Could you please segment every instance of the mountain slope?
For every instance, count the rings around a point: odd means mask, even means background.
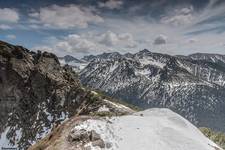
[[[125,100],[127,102],[144,108],[163,107],[169,108],[180,114],[196,125],[209,127],[218,130],[225,131],[225,110],[224,112],[225,104],[225,67],[221,62],[215,61],[209,61],[200,57],[188,56],[184,57],[178,56],[173,56],[157,53],[153,53],[147,50],[143,50],[135,54],[123,55],[118,54],[114,58],[114,53],[106,55],[111,57],[103,57],[99,56],[91,61],[80,73],[81,82],[86,86],[106,92],[108,95]]]
[[[84,62],[72,56],[68,55],[67,55],[63,57],[59,57],[59,60],[62,60],[66,63],[72,62],[76,63],[80,63]]]
[[[225,63],[225,55],[215,54],[200,53],[197,53],[189,55],[189,57],[195,60],[205,60],[213,62]]]
[[[73,150],[73,149],[80,150],[86,149],[91,150],[147,150],[195,150],[221,150],[218,146],[204,136],[199,130],[186,120],[177,114],[167,109],[151,109],[140,112],[130,115],[125,116],[108,118],[84,117],[76,117],[71,119],[58,128],[50,134],[44,139],[35,145],[28,149],[31,150],[37,150],[41,149],[46,150],[58,150],[62,149]]]
[[[67,65],[66,64],[72,67],[74,71],[78,72],[84,68],[85,68],[88,63],[89,62],[84,61],[86,60],[81,60],[69,55],[65,55],[67,56],[61,57],[58,58],[60,63],[63,65]]]
[[[0,41],[0,119],[0,147],[25,149],[38,140],[42,138],[54,128],[65,120],[75,115],[83,114],[83,115],[97,112],[102,109],[103,106],[115,115],[119,115],[133,112],[132,110],[124,106],[122,110],[120,105],[109,101],[103,98],[96,93],[83,88],[79,82],[77,74],[68,66],[61,67],[57,57],[53,54],[45,52],[40,52],[34,53],[20,46],[16,46]]]

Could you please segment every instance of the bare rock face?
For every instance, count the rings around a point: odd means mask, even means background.
[[[86,140],[89,141],[90,139],[89,138],[91,133],[85,130],[78,130],[76,131],[72,131],[70,135],[69,133],[68,140],[68,141],[72,143],[73,142],[79,142],[80,141],[85,142]]]
[[[90,137],[91,141],[96,141],[101,139],[100,135],[95,132],[97,131],[92,130],[91,133]]]
[[[72,130],[70,134],[68,136],[68,140],[70,143],[81,147],[82,146],[91,142],[92,144],[92,146],[96,147],[105,148],[105,144],[103,140],[101,139],[100,135],[93,130],[89,131],[85,130],[86,129],[82,129],[80,130]],[[88,145],[86,148],[88,149]]]
[[[20,46],[16,46],[0,41],[0,135],[5,135],[0,138],[0,147],[15,147],[21,149],[25,149],[38,140],[44,137],[51,129],[55,127],[66,119],[78,114],[88,114],[97,111],[105,102],[100,97],[85,89],[80,84],[77,75],[69,66],[62,67],[59,62],[57,57],[54,54],[46,52],[40,52],[34,53]]]
[[[105,148],[105,144],[103,140],[101,139],[97,140],[92,142],[92,146],[96,147]]]

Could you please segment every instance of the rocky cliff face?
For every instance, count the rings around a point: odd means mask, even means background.
[[[89,114],[97,111],[103,106],[110,110],[110,112],[119,113],[128,113],[132,109],[121,109],[110,102],[97,95],[98,94],[84,89],[80,84],[77,75],[69,66],[61,67],[57,57],[53,54],[45,52],[40,52],[34,53],[20,46],[14,46],[1,41],[0,44],[0,136],[1,134],[0,143],[1,147],[11,148],[15,147],[21,149],[25,149],[32,144],[46,135],[52,129],[69,117],[80,114]]]
[[[164,54],[154,53],[147,50],[143,50],[135,54],[129,54],[121,55],[117,53],[110,53],[97,56],[93,58],[87,67],[80,71],[80,77],[83,84],[92,88],[101,90],[112,96],[125,100],[129,103],[145,108],[158,107],[164,107],[169,108],[180,114],[196,125],[199,126],[206,126],[218,130],[225,131],[225,110],[225,63],[223,55],[205,54],[195,54],[188,56],[172,56]]]

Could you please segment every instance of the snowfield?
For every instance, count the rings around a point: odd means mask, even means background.
[[[168,109],[163,109],[153,108],[155,109],[150,109],[130,115],[97,120],[98,119],[90,119],[83,122],[75,126],[72,130],[80,130],[84,129],[88,131],[94,130],[100,135],[102,140],[104,141],[107,148],[103,149],[112,150],[222,150],[218,146],[208,139],[193,125],[185,119],[179,115],[173,112]],[[92,150],[103,150],[99,147],[93,147],[91,142],[85,145],[85,146]]]
[[[15,137],[15,145],[12,145],[7,137],[7,134],[9,130],[9,128],[6,128],[4,132],[0,135],[0,148],[10,148],[8,149],[13,148],[11,149],[16,148],[17,148],[18,145],[17,144],[18,140],[20,139],[22,134],[21,131],[22,130],[16,130]]]

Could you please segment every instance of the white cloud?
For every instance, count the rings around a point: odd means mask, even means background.
[[[194,14],[194,10],[193,7],[184,7],[186,8],[176,9],[171,13],[166,16],[162,17],[160,21],[162,22],[160,23],[167,24],[174,25],[174,26],[187,25],[191,23],[192,23],[192,22],[195,18],[193,12]]]
[[[91,51],[91,50],[95,50],[96,46],[97,48],[96,44],[89,40],[84,38],[79,35],[75,34],[71,34],[69,35],[65,38],[64,39],[64,40],[57,43],[56,48],[57,49],[62,49],[69,52],[70,52],[87,53]]]
[[[54,51],[51,47],[47,46],[36,46],[31,49],[36,51],[39,50],[43,51],[54,52]]]
[[[62,38],[63,39],[58,39],[50,40],[51,42],[47,44],[42,46],[38,46],[33,48],[35,50],[39,49],[40,50],[50,51],[56,53],[70,53],[81,54],[85,54],[89,53],[93,51],[103,50],[106,47],[102,48],[101,46],[86,38],[77,34],[71,34],[67,36]]]
[[[225,5],[217,6],[213,5],[214,1],[212,0],[208,7],[203,9],[195,10],[194,7],[182,5],[181,7],[174,9],[174,7],[169,8],[163,16],[160,16],[160,20],[154,20],[157,18],[150,18],[149,13],[137,15],[137,11],[142,12],[145,3],[141,3],[126,9],[128,9],[128,15],[117,16],[121,13],[106,14],[102,14],[109,11],[103,11],[106,9],[117,11],[123,7],[123,0],[104,0],[100,2],[97,2],[98,6],[92,7],[86,7],[79,5],[67,5],[63,6],[53,5],[48,7],[44,7],[37,10],[31,10],[28,20],[29,21],[19,22],[20,17],[16,9],[0,8],[0,30],[7,30],[15,28],[21,30],[48,29],[50,28],[59,29],[57,33],[47,32],[37,31],[42,35],[49,35],[57,36],[61,33],[71,33],[76,28],[85,28],[92,24],[99,24],[83,30],[77,29],[75,30],[76,34],[71,34],[64,37],[59,37],[53,42],[46,41],[45,45],[38,48],[56,52],[83,53],[81,54],[89,53],[113,51],[137,51],[146,48],[156,52],[160,52],[172,54],[186,54],[197,51],[197,50],[203,52],[212,50],[224,53],[224,47],[218,46],[218,43],[224,43],[224,34],[218,34],[213,31],[210,33],[204,32],[204,35],[188,34],[192,31],[199,31],[224,26],[224,21],[223,21],[225,9]],[[210,21],[219,16],[222,19],[214,19],[217,21]],[[155,3],[156,7],[153,8],[158,8],[159,2]],[[203,20],[203,24],[197,24]],[[205,23],[204,21],[208,19],[210,20]],[[5,37],[10,33],[6,33]],[[60,29],[70,29],[61,31],[63,30]],[[90,34],[86,32],[93,32]]]
[[[91,8],[85,8],[81,6],[75,5],[64,6],[52,5],[54,6],[42,8],[38,11],[40,12],[33,12],[28,16],[32,17],[32,22],[36,22],[33,20],[35,20],[47,27],[51,28],[52,27],[56,28],[65,29],[77,27],[80,28],[84,28],[88,27],[89,24],[93,23],[95,24],[100,23],[104,21],[103,18],[98,15],[95,9]]]
[[[103,33],[100,37],[100,43],[101,43],[105,45],[112,46],[116,44],[119,40],[117,35],[113,32],[109,31],[105,32],[107,33]]]
[[[111,31],[107,31],[106,33],[101,34],[99,38],[99,42],[107,46],[111,46],[114,47],[115,45],[119,45],[125,48],[127,47],[128,48],[132,48],[136,47],[136,42],[133,38],[132,34],[128,33],[117,34]]]
[[[2,24],[0,24],[0,30],[7,30],[12,29],[12,27],[8,25]]]
[[[137,47],[137,41],[135,41],[132,34],[128,33],[122,33],[124,34],[119,34],[118,36],[121,42],[122,41],[124,43],[127,48],[133,48]]]
[[[17,39],[16,38],[16,36],[12,34],[10,34],[5,37],[7,38],[11,40]]]
[[[207,18],[207,13],[198,12],[199,14],[195,13],[193,7],[184,7],[167,13],[161,18],[160,22],[153,20],[149,21],[144,17],[135,16],[130,18],[116,17],[109,17],[105,16],[104,19],[105,22],[99,26],[95,26],[95,28],[89,28],[85,30],[82,34],[76,33],[77,34],[72,34],[60,39],[52,44],[47,43],[51,49],[58,54],[59,52],[68,53],[72,53],[75,55],[85,55],[88,53],[96,54],[104,52],[119,51],[122,53],[127,52],[135,52],[142,49],[146,48],[152,51],[161,53],[165,53],[173,55],[182,54],[180,55],[185,55],[196,52],[211,52],[220,53],[224,53],[224,44],[218,44],[220,43],[224,43],[224,34],[206,33],[203,35],[186,34],[190,31],[197,28],[192,25]],[[37,13],[32,16],[37,17]],[[221,9],[219,12],[223,11]]]
[[[109,0],[105,2],[100,2],[99,5],[99,7],[104,8],[113,9],[117,9],[121,8],[122,4],[123,6],[123,1],[119,0]]]
[[[51,41],[46,44],[47,45],[39,46],[35,47],[34,50],[45,50],[53,52],[59,54],[65,53],[69,53],[79,55],[83,55],[91,53],[97,53],[117,51],[122,49],[126,49],[135,48],[137,44],[138,43],[134,40],[132,35],[128,33],[124,33],[118,34],[111,31],[108,31],[104,33],[95,33],[91,32],[80,34],[81,35],[75,34],[70,34],[67,36],[60,39],[55,39],[50,38],[46,41]]]
[[[17,23],[19,20],[19,15],[17,11],[13,9],[7,8],[0,8],[0,21],[2,22]]]
[[[153,44],[155,45],[159,45],[166,44],[167,40],[167,36],[161,34],[161,36],[160,34],[157,38],[156,36],[156,39],[155,39]]]

